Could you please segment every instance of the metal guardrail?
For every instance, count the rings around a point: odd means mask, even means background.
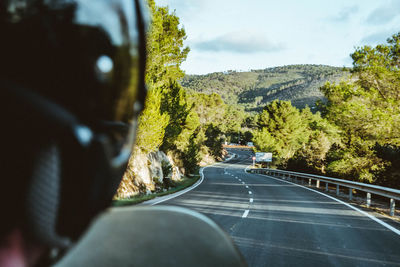
[[[285,180],[287,179],[297,183],[299,178],[302,185],[308,178],[308,186],[313,186],[312,182],[315,181],[315,186],[320,189],[320,182],[325,182],[325,191],[329,191],[329,184],[333,184],[336,185],[336,195],[339,195],[340,191],[340,187],[348,188],[348,196],[351,201],[353,197],[353,189],[359,190],[367,193],[366,200],[367,207],[369,208],[371,204],[371,194],[373,194],[389,198],[390,200],[390,216],[394,216],[395,212],[395,200],[400,201],[400,190],[395,189],[391,188],[367,184],[363,183],[328,177],[310,174],[300,173],[296,172],[273,169],[249,169],[248,172],[253,173],[264,174],[281,178]]]

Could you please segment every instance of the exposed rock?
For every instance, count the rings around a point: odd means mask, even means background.
[[[203,156],[202,160],[199,164],[199,166],[203,167],[211,164],[215,163],[215,161],[214,157],[210,156],[212,155],[207,154]]]
[[[163,171],[162,168],[162,161],[165,160],[164,157],[165,154],[162,152],[158,151],[156,152],[152,152],[148,154],[148,158],[150,162],[149,166],[148,167],[150,171],[151,180],[157,179],[159,181],[157,182],[162,182],[164,177]]]
[[[170,182],[167,180],[179,181],[183,175],[180,170],[180,169],[174,162],[173,155],[167,156],[164,152],[160,151],[154,152],[147,154],[144,153],[138,149],[135,149],[129,161],[128,167],[115,197],[116,198],[129,198],[140,193],[145,194],[149,194],[153,191],[158,190],[163,190],[163,187],[169,186]],[[168,171],[168,173],[163,173],[163,167],[165,172]]]

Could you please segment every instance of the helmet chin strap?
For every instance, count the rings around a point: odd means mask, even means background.
[[[70,245],[71,241],[67,238],[59,236],[56,232],[56,223],[60,197],[61,173],[60,154],[58,148],[55,144],[51,143],[46,145],[35,155],[32,173],[26,203],[27,228],[30,235],[41,243],[54,247],[64,248]]]

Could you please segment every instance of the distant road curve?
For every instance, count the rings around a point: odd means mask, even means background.
[[[249,266],[400,266],[400,236],[360,213],[338,202],[333,199],[298,186],[265,176],[245,173],[244,169],[251,164],[251,155],[249,151],[231,150],[239,156],[228,162],[219,163],[204,170],[204,181],[191,191],[169,200],[162,202],[163,205],[174,205],[194,209],[208,216],[220,225],[233,239],[248,262]]]

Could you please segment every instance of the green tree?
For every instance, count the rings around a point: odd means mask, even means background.
[[[162,93],[160,89],[154,89],[149,91],[146,99],[144,112],[143,110],[139,118],[139,124],[136,141],[136,145],[145,153],[156,151],[162,144],[164,138],[165,130],[169,122],[169,118],[168,114],[162,114],[160,108],[161,110],[161,99]]]
[[[400,142],[400,66],[399,62],[400,32],[387,40],[387,44],[378,45],[374,47],[366,46],[357,48],[352,55],[353,63],[353,81],[343,82],[339,84],[327,84],[320,89],[329,100],[324,108],[327,118],[341,128],[344,147],[333,149],[329,154],[328,171],[338,175],[345,176],[364,181],[376,182],[382,172],[390,176],[385,170],[391,163],[376,151],[376,147],[393,146],[398,146]]]
[[[263,128],[260,130],[255,132],[254,135],[253,140],[257,151],[262,152],[270,152],[274,154],[279,154],[280,152],[280,148],[281,144],[278,144],[278,140],[275,139],[270,133],[267,128]]]
[[[190,50],[188,47],[184,47],[183,42],[186,38],[186,33],[184,29],[179,27],[180,23],[179,19],[174,13],[170,13],[168,7],[162,7],[156,6],[154,0],[148,0],[149,5],[152,17],[151,29],[147,41],[147,49],[148,53],[147,60],[146,83],[152,83],[154,87],[159,87],[171,80],[177,80],[183,77],[184,74],[180,67],[181,63],[186,60],[186,58]]]
[[[222,137],[221,139],[222,132],[219,127],[211,123],[206,126],[205,134],[206,138],[204,144],[209,148],[211,155],[217,158],[222,156]]]
[[[180,133],[176,139],[174,143],[175,146],[178,151],[184,152],[189,145],[191,139],[193,135],[195,135],[200,126],[199,118],[197,114],[194,110],[193,108],[190,108],[186,117],[185,123],[182,127],[182,129]]]
[[[148,94],[145,105],[145,109],[140,116],[137,138],[137,144],[139,148],[145,152],[149,152],[157,150],[164,143],[168,148],[170,143],[173,143],[179,134],[181,125],[185,123],[185,97],[183,91],[175,81],[183,76],[183,72],[180,68],[180,64],[185,60],[190,49],[183,46],[183,41],[186,37],[184,29],[179,27],[179,18],[174,14],[169,12],[168,7],[160,7],[156,6],[154,0],[148,0],[149,5],[152,18],[151,26],[147,41],[147,58],[146,81],[148,88]],[[177,111],[183,117],[179,118],[172,110]]]
[[[276,100],[266,106],[259,118],[259,123],[260,127],[265,128],[269,133],[277,142],[275,146],[278,156],[284,160],[287,160],[292,157],[297,150],[308,140],[310,133],[307,128],[307,123],[303,120],[299,110],[291,105],[290,101],[282,101]],[[259,142],[255,143],[259,145]]]
[[[170,81],[169,86],[163,90],[163,94],[161,102],[161,108],[160,110],[162,114],[168,114],[169,118],[169,122],[165,129],[165,132],[162,149],[167,150],[176,149],[176,145],[175,142],[185,126],[187,117],[189,113],[189,109],[188,106],[185,92],[178,83],[174,81]]]
[[[382,159],[385,163],[385,169],[377,174],[377,179],[376,183],[380,185],[400,189],[400,146],[386,145],[381,146],[377,144],[374,148],[377,156]]]
[[[309,108],[306,108],[301,111],[302,120],[307,123],[307,130],[311,132],[307,142],[302,145],[300,149],[297,150],[293,157],[289,159],[287,168],[294,170],[311,173],[324,174],[326,173],[328,152],[334,147],[342,147],[342,142],[339,128],[330,123],[317,112],[316,114],[312,114]]]
[[[243,141],[247,143],[250,142],[254,141],[253,140],[253,132],[248,130],[246,132],[245,130],[243,137]]]
[[[198,169],[198,164],[201,160],[200,155],[200,147],[199,143],[201,143],[202,142],[198,140],[198,135],[196,134],[192,134],[189,140],[189,143],[184,152],[184,156],[182,157],[183,163],[188,174],[192,173],[192,174],[196,172]]]

